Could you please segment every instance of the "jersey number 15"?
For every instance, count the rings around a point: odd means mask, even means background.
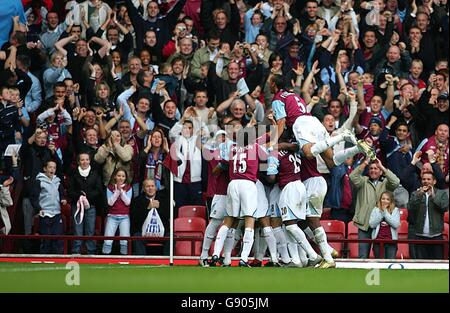
[[[245,153],[241,153],[243,154],[237,154],[233,156],[233,173],[237,173],[237,172],[241,173],[245,173],[247,168],[247,164],[246,160],[247,154]]]

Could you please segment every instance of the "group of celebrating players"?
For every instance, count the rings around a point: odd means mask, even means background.
[[[320,223],[324,199],[327,192],[327,182],[319,170],[321,164],[329,168],[342,164],[345,160],[359,153],[364,153],[371,159],[376,159],[374,151],[365,141],[356,139],[350,130],[335,133],[331,136],[317,118],[311,115],[305,102],[297,95],[286,88],[283,76],[275,74],[270,83],[271,91],[274,95],[272,108],[267,117],[272,124],[269,131],[258,137],[254,127],[242,127],[238,121],[231,121],[227,124],[226,131],[216,133],[215,144],[208,148],[215,158],[209,163],[209,188],[214,189],[209,223],[206,230],[199,262],[202,267],[217,266],[230,266],[232,252],[243,233],[239,267],[257,267],[261,265],[268,247],[270,254],[270,261],[264,266],[274,266],[334,268],[338,252],[328,244],[326,234]],[[333,150],[333,146],[344,141],[351,144],[351,147],[337,152]],[[262,161],[266,162],[265,185],[258,179],[262,173]],[[351,105],[356,105],[356,95],[350,90],[347,95]],[[215,237],[213,256],[208,261],[208,253]],[[316,253],[308,238],[318,245],[321,254]],[[254,245],[254,261],[252,263],[248,259]],[[255,224],[261,229],[255,235]]]

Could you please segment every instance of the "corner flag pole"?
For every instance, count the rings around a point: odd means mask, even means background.
[[[170,172],[170,266],[173,266],[174,243],[173,241],[174,233],[174,211],[173,213],[174,207],[174,191],[173,174],[171,170]]]

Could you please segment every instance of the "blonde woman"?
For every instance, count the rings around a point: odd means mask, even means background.
[[[387,239],[398,240],[398,229],[400,225],[400,211],[395,205],[394,196],[392,192],[387,191],[382,193],[376,207],[372,211],[369,220],[369,225],[372,229],[372,239]],[[384,251],[383,258],[388,259],[395,259],[397,251],[397,243],[384,244]],[[373,246],[374,254],[376,258],[380,258],[380,244],[376,243]]]
[[[50,98],[53,94],[53,87],[56,82],[62,82],[66,78],[73,78],[69,72],[66,68],[67,64],[67,57],[62,54],[61,52],[57,51],[52,54],[50,60],[50,67],[45,70],[43,74],[44,87],[46,96],[46,99]]]

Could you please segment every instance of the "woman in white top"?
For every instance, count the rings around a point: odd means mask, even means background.
[[[392,192],[387,191],[382,193],[377,205],[372,211],[369,220],[369,225],[372,229],[372,239],[387,239],[398,240],[398,229],[400,225],[400,211],[395,205],[394,196]],[[397,251],[397,243],[391,243],[389,244],[384,244],[384,251],[383,258],[388,259],[395,259]],[[380,258],[380,244],[374,244],[373,247],[374,254],[376,258]]]

